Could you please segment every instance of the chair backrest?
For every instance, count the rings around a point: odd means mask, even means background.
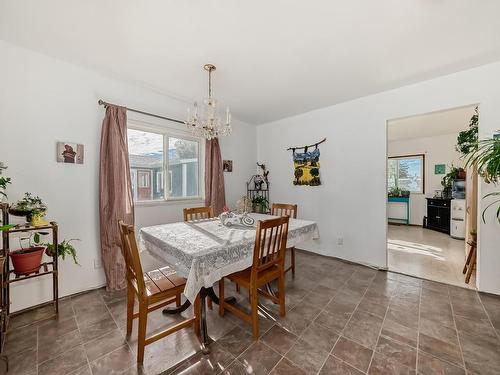
[[[120,219],[119,224],[122,241],[122,254],[125,260],[126,265],[127,279],[132,285],[136,286],[138,294],[141,295],[145,294],[145,286],[144,277],[135,235],[134,226],[126,224]]]
[[[297,218],[297,213],[298,207],[297,205],[278,203],[273,203],[272,205],[271,214],[275,216],[288,216],[292,218]]]
[[[252,277],[254,277],[260,272],[275,265],[280,267],[284,267],[284,262],[288,230],[289,216],[281,216],[283,217],[260,221],[257,224],[252,271]]]
[[[204,206],[205,207],[184,208],[183,211],[184,217],[184,221],[200,220],[204,219],[213,218],[214,216],[213,208]]]

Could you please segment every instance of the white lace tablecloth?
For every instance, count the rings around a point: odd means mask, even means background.
[[[218,218],[188,222],[180,222],[141,228],[140,239],[143,248],[155,257],[172,265],[180,275],[186,278],[187,282],[184,294],[193,303],[201,287],[210,287],[224,276],[252,266],[256,227],[235,226],[229,227],[223,226]],[[307,240],[319,238],[319,231],[315,222],[290,218],[287,247],[292,247]],[[256,221],[268,219],[274,217],[269,215],[250,214]]]

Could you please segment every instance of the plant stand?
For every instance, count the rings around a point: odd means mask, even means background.
[[[1,308],[5,311],[6,319],[6,326],[8,326],[8,322],[10,311],[10,285],[16,282],[48,275],[52,275],[53,298],[52,303],[56,314],[58,314],[58,258],[57,254],[58,240],[58,226],[56,222],[51,222],[47,225],[34,227],[29,224],[24,224],[18,225],[8,230],[2,232],[2,249],[0,255],[4,257],[5,261],[3,267],[2,296],[2,303]],[[43,262],[37,272],[26,275],[17,275],[10,268],[10,262],[9,257],[10,251],[10,235],[14,233],[37,232],[35,231],[50,230],[52,235],[52,242],[54,246],[54,254],[51,256],[52,260],[48,262]],[[3,225],[9,224],[9,208],[8,204],[2,203],[0,206],[2,213],[2,219]]]
[[[251,203],[255,197],[260,196],[264,197],[269,203],[269,181],[265,181],[265,188],[256,188],[255,180],[259,178],[261,176],[259,175],[253,175],[247,183],[246,182],[247,188],[247,196],[249,199]],[[268,208],[267,212],[262,212],[264,213],[269,214],[270,212],[269,208]]]

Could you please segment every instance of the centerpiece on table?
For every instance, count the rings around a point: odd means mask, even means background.
[[[223,212],[218,216],[222,224],[227,227],[230,227],[234,225],[252,226],[255,224],[255,220],[245,211],[241,213],[233,212],[229,207],[225,206]]]

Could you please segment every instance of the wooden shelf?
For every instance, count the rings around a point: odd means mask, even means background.
[[[39,226],[33,226],[29,224],[19,224],[1,233],[2,239],[2,247],[0,253],[0,260],[2,257],[4,261],[1,267],[2,274],[1,289],[1,299],[0,308],[5,316],[6,323],[2,330],[3,333],[7,327],[10,310],[10,285],[16,282],[40,277],[48,275],[52,275],[53,303],[56,315],[58,312],[58,258],[57,254],[58,242],[58,226],[56,222],[51,222],[47,225]],[[12,252],[10,248],[10,236],[15,233],[45,231],[51,231],[52,241],[54,248],[54,255],[51,256],[52,260],[42,263],[39,270],[28,275],[17,275],[10,268],[10,263],[9,256]],[[10,221],[9,205],[1,202],[0,207],[2,214],[2,225],[8,225]]]

